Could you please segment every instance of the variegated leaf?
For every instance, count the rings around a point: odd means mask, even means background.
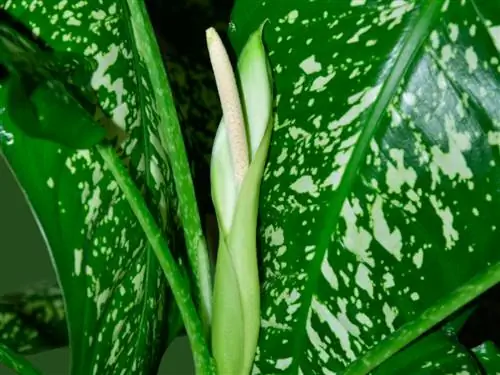
[[[47,240],[60,284],[63,290],[69,328],[73,374],[120,374],[128,371],[155,372],[168,337],[172,338],[180,328],[176,307],[171,298],[164,277],[140,227],[116,183],[95,151],[73,151],[50,142],[29,138],[12,124],[4,114],[1,119],[1,149],[36,214]],[[130,14],[125,0],[103,4],[99,1],[77,2],[54,1],[24,2],[4,0],[1,6],[59,53],[69,52],[97,63],[91,78],[91,86],[97,91],[103,110],[130,135],[124,147],[124,157],[137,184],[147,191],[146,197],[173,249],[183,244],[176,227],[177,196],[168,157],[157,133],[160,121],[156,106],[155,92],[140,52],[144,47],[134,41]],[[167,314],[174,332],[168,334]],[[182,143],[182,139],[171,138],[172,144]],[[170,129],[174,138],[177,131]]]
[[[39,285],[34,288],[26,291],[9,294],[0,297],[0,342],[16,352],[23,354],[33,354],[48,350],[54,349],[68,345],[68,332],[65,317],[63,297],[59,288],[53,285]]]
[[[404,338],[406,324],[414,324],[426,309],[439,315],[442,300],[468,284],[473,277],[487,275],[489,281],[477,284],[468,292],[478,294],[500,277],[490,266],[498,267],[500,232],[497,212],[500,207],[499,135],[500,131],[500,73],[498,48],[500,44],[500,6],[490,0],[427,0],[263,1],[237,0],[232,14],[231,38],[238,53],[249,35],[266,17],[270,23],[265,35],[277,93],[273,139],[261,193],[262,264],[263,282],[261,333],[254,373],[319,374],[343,373],[354,361],[362,364],[367,351],[384,348],[389,339]],[[458,304],[467,302],[458,293]],[[372,358],[363,363],[370,368]]]

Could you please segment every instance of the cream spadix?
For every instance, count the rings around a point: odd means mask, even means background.
[[[217,87],[225,121],[225,130],[229,136],[230,141],[229,146],[233,168],[233,174],[238,185],[241,184],[249,164],[246,134],[244,118],[236,82],[230,60],[220,38],[215,29],[211,28],[206,31],[207,43],[210,59],[214,73]]]
[[[256,236],[260,186],[270,141],[272,128],[272,88],[266,53],[262,41],[263,25],[250,36],[239,57],[238,68],[242,95],[241,99],[246,127],[246,139],[245,150],[239,149],[235,152],[245,151],[249,157],[249,163],[240,183],[233,152],[235,145],[231,132],[227,126],[223,103],[223,118],[217,131],[212,152],[211,169],[211,192],[219,225],[219,243],[215,276],[212,330],[212,347],[218,374],[248,375],[251,371],[258,339],[260,324],[260,289],[258,276]],[[223,74],[232,74],[232,70],[221,70]],[[220,95],[221,102],[229,98],[225,98]]]

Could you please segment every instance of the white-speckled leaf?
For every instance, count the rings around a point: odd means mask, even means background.
[[[0,341],[14,351],[24,355],[28,355],[68,346],[68,332],[65,319],[64,304],[60,288],[56,285],[46,285],[40,283],[34,287],[24,291],[7,294],[0,297]]]
[[[262,315],[260,339],[254,373],[339,374],[369,351],[404,332],[402,325],[416,321],[427,308],[440,309],[440,300],[498,263],[500,188],[499,146],[500,142],[500,75],[499,71],[500,9],[498,3],[487,0],[422,0],[268,1],[236,0],[230,36],[238,52],[248,36],[266,17],[270,21],[265,36],[277,94],[273,139],[261,193]]]
[[[176,332],[168,332],[170,321],[174,330],[179,328],[179,320],[162,272],[128,203],[97,153],[93,151],[73,151],[49,142],[28,138],[3,116],[0,120],[0,143],[1,149],[26,195],[43,229],[64,295],[68,322],[72,357],[72,374],[102,374],[155,373],[168,337],[173,337]],[[172,208],[176,199],[166,154],[160,145],[157,129],[159,120],[150,80],[136,45],[132,41],[132,31],[128,21],[130,16],[125,1],[102,2],[97,0],[76,2],[55,0],[28,2],[6,0],[1,6],[32,30],[59,53],[67,51],[94,61],[96,65],[90,84],[98,92],[101,105],[115,123],[126,130],[129,136],[124,147],[124,156],[137,183],[148,191],[147,198],[159,223],[170,241],[175,237]],[[4,90],[0,88],[2,109]]]
[[[487,341],[478,346],[473,349],[474,354],[478,360],[483,366],[486,371],[485,374],[496,374],[500,373],[500,351],[496,344],[490,341]]]

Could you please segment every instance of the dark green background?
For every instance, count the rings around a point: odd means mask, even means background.
[[[0,294],[18,291],[35,284],[39,282],[56,280],[47,250],[37,225],[22,193],[0,153],[0,236],[2,249],[0,259]],[[194,373],[191,355],[187,339],[183,337],[176,340],[170,347],[164,357],[158,374],[168,374],[189,375]],[[27,357],[46,375],[69,375],[69,351],[67,347]],[[13,372],[0,365],[0,375],[9,375]]]

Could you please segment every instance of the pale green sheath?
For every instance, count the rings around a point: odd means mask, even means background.
[[[270,70],[262,41],[263,24],[250,37],[241,53],[238,63],[238,71],[241,85],[243,113],[240,105],[232,70],[219,38],[213,29],[207,31],[207,40],[223,109],[223,118],[216,133],[211,160],[211,191],[219,227],[219,240],[214,289],[212,333],[212,347],[218,374],[248,375],[252,368],[260,327],[260,290],[258,274],[256,235],[260,185],[264,169],[272,131],[272,91]]]

